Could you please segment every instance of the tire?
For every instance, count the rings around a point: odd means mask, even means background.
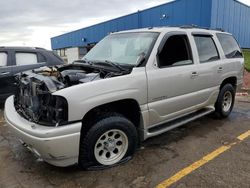
[[[218,98],[215,104],[215,113],[217,117],[222,118],[227,118],[230,114],[233,108],[235,100],[235,91],[234,87],[230,84],[225,84],[220,91]]]
[[[79,160],[79,165],[84,169],[94,166],[103,166],[108,167],[113,166],[119,163],[123,159],[129,156],[132,156],[137,148],[138,140],[137,130],[131,121],[121,115],[114,113],[109,113],[105,118],[105,116],[101,119],[100,119],[92,126],[84,137],[80,139]]]

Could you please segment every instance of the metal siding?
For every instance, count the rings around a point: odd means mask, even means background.
[[[197,10],[199,9],[194,10],[194,12],[198,11],[200,16],[201,17],[200,22],[201,23],[197,24],[203,27],[210,27],[211,19],[211,14],[212,0],[208,1],[209,0],[200,0],[201,2],[201,6],[200,11]],[[198,4],[198,1],[196,0],[194,0],[194,3]],[[192,12],[189,13],[192,14]]]
[[[244,44],[242,45],[247,46],[246,41],[249,35],[247,31],[250,30],[248,27],[249,27],[249,23],[250,23],[249,17],[247,17],[247,9],[243,9],[243,39],[242,39],[244,42]]]
[[[200,18],[201,12],[202,1],[197,1],[194,3],[195,2],[189,3],[187,3],[187,9],[189,12],[187,15],[186,19],[187,23],[191,23],[197,25],[201,25],[201,21],[202,22]],[[192,14],[194,13],[196,12],[196,14]]]
[[[233,34],[240,44],[242,48],[250,48],[250,25],[249,27],[250,19],[250,7],[239,2],[235,0],[212,0],[212,8],[211,23],[211,27],[214,28],[221,28],[226,31]]]
[[[186,8],[185,3],[186,5],[186,0],[181,0],[183,1],[177,1],[174,5],[173,9],[174,9],[173,19],[174,21],[174,25],[185,25],[186,23],[185,19],[186,17]]]
[[[170,26],[185,25],[194,24],[199,26],[208,27],[210,26],[212,0],[177,0],[172,2],[141,11],[105,22],[88,27],[62,35],[55,37],[51,38],[52,49],[58,49],[63,48],[80,46],[84,46],[90,43],[98,42],[109,33],[119,31],[131,29],[150,27],[161,26]],[[86,39],[86,41],[81,41],[82,37]],[[167,17],[162,19],[164,13]]]

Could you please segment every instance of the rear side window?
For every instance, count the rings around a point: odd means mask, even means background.
[[[38,57],[38,62],[46,62],[47,61],[44,55],[40,53],[37,53]]]
[[[195,41],[197,48],[200,61],[200,63],[202,63],[214,61],[220,59],[219,56],[218,51],[213,40],[211,36],[194,36]]]
[[[29,65],[38,63],[37,53],[36,55],[36,53],[21,53],[19,52],[15,54],[16,58],[16,65]]]
[[[0,52],[0,67],[5,66],[7,66],[7,53],[3,52]]]
[[[243,57],[241,50],[238,44],[234,38],[234,37],[228,34],[226,34],[218,33],[217,36],[218,39],[221,44],[222,47],[225,55],[227,59],[228,58],[239,58]]]

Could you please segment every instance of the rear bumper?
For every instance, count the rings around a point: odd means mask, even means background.
[[[37,156],[47,162],[53,165],[62,167],[72,165],[78,163],[79,148],[81,124],[80,122],[59,127],[47,127],[36,124],[28,121],[20,116],[15,110],[13,96],[7,99],[5,103],[5,119],[10,128],[21,142],[28,148]]]

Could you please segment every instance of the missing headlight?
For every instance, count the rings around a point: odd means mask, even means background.
[[[51,96],[44,97],[42,101],[41,102],[41,111],[39,121],[40,124],[51,124],[51,123],[56,126],[59,126],[67,122],[68,118],[68,106],[67,101],[64,97],[49,95]]]

